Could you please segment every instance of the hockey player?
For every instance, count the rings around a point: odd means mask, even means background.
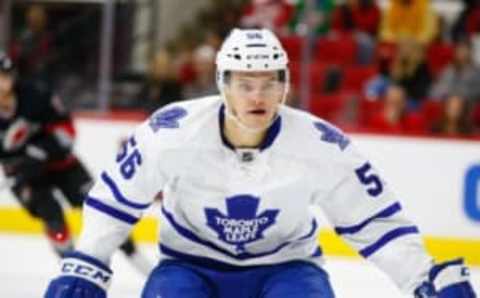
[[[47,86],[38,82],[22,82],[16,78],[16,69],[8,56],[0,54],[0,162],[6,178],[3,182],[3,187],[9,187],[21,205],[34,217],[39,219],[43,222],[46,235],[57,255],[62,256],[73,248],[71,236],[61,206],[55,197],[55,191],[59,189],[65,199],[74,207],[81,207],[85,195],[93,184],[92,179],[83,165],[72,152],[75,130],[70,116],[57,96],[51,92]],[[149,270],[148,262],[138,251],[130,238],[121,247],[127,256],[131,257],[135,266],[146,274]]]
[[[334,297],[327,274],[322,267],[322,251],[317,245],[317,223],[310,207],[321,206],[337,230],[359,253],[382,269],[404,292],[416,297],[475,298],[466,267],[460,259],[438,264],[427,254],[416,226],[406,218],[401,205],[370,162],[360,154],[347,136],[327,122],[306,113],[284,106],[289,84],[286,54],[278,40],[269,30],[235,30],[227,38],[217,56],[218,84],[221,95],[186,102],[174,103],[159,110],[137,128],[121,152],[112,161],[111,167],[104,170],[88,196],[84,210],[84,228],[76,251],[63,260],[60,276],[51,282],[46,293],[46,298],[87,297],[104,298],[113,274],[108,265],[111,255],[159,192],[163,194],[160,218],[160,262],[152,272],[143,290],[143,298],[233,298],[260,297],[265,298]]]

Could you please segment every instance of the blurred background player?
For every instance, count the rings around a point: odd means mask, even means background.
[[[28,211],[30,215],[41,220],[44,225],[46,235],[56,253],[61,257],[67,252],[73,249],[73,241],[60,203],[56,197],[57,189],[72,207],[81,208],[86,193],[92,185],[92,179],[84,166],[74,154],[72,150],[75,137],[75,130],[69,113],[64,107],[61,99],[57,96],[41,81],[22,82],[17,79],[14,65],[8,56],[0,53],[0,161],[6,178],[3,183],[2,187],[9,187],[22,206]],[[122,251],[129,257],[136,268],[145,274],[149,272],[150,266],[147,261],[137,250],[130,237],[121,247]]]

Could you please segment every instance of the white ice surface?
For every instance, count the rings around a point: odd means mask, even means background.
[[[56,275],[58,268],[58,260],[51,250],[46,240],[39,236],[24,236],[0,234],[0,298],[32,298],[41,297],[49,279]],[[338,298],[356,298],[360,297],[371,298],[398,298],[403,297],[385,275],[363,260],[343,259],[327,257],[326,269],[330,273],[332,284]],[[113,257],[112,266],[114,273],[114,279],[109,292],[109,298],[129,298],[140,297],[141,289],[145,278],[133,269],[120,252]],[[473,268],[472,273],[472,280],[477,293],[480,293],[480,268]],[[146,245],[141,248],[153,261],[157,253],[155,245]]]

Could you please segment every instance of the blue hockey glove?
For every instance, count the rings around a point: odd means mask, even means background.
[[[66,254],[61,264],[61,272],[60,276],[51,281],[44,297],[45,298],[106,298],[106,292],[111,280],[112,272],[108,267],[96,259],[78,252]]]
[[[415,298],[475,298],[476,296],[472,287],[469,281],[469,273],[468,269],[464,264],[462,259],[455,260],[442,263],[433,266],[429,273],[429,280],[420,285],[414,292]]]

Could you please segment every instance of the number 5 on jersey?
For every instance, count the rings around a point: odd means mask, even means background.
[[[139,151],[136,147],[137,144],[133,136],[123,144],[122,149],[119,153],[116,158],[116,162],[121,165],[119,169],[122,176],[127,180],[132,178],[136,172],[136,168],[142,164],[142,159],[141,155]]]
[[[375,198],[383,192],[383,185],[379,177],[375,174],[371,172],[372,168],[369,162],[367,162],[360,167],[354,170],[358,178],[363,185],[368,186],[367,189],[367,193]]]

